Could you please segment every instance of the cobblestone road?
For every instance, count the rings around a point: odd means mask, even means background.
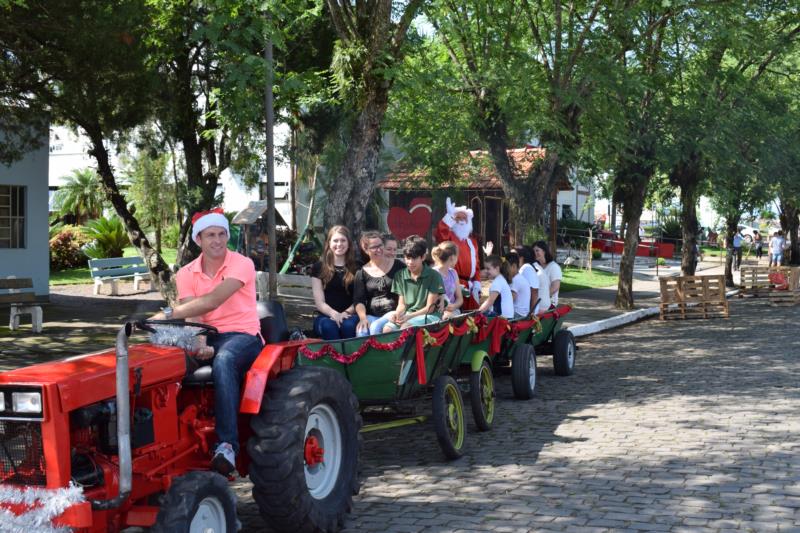
[[[511,399],[509,376],[498,376],[499,402],[495,428],[488,433],[469,432],[467,453],[460,461],[445,462],[429,425],[368,434],[364,442],[362,488],[346,526],[346,532],[553,531],[800,531],[800,338],[796,332],[800,309],[773,309],[759,302],[734,302],[730,320],[663,322],[652,320],[581,341],[576,375],[566,378],[554,377],[548,356],[539,361],[540,378],[537,398],[524,403]],[[238,484],[241,517],[246,532],[263,528],[246,482]]]

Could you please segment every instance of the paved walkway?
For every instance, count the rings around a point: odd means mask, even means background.
[[[800,345],[790,324],[800,319],[800,308],[773,309],[760,301],[733,301],[729,320],[669,321],[650,320],[588,338],[580,343],[576,374],[566,378],[554,376],[548,357],[539,361],[540,378],[536,398],[526,402],[512,400],[508,375],[498,377],[499,399],[495,429],[487,433],[468,432],[467,454],[455,463],[443,460],[430,425],[367,434],[364,442],[362,488],[346,526],[346,533],[392,532],[667,531],[672,533],[706,531],[800,531]],[[237,488],[245,531],[258,531],[263,526],[249,495],[250,485],[244,480]],[[771,331],[768,346],[761,342],[753,331]]]

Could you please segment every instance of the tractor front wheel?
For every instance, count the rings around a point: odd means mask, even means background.
[[[236,499],[229,487],[227,479],[217,473],[205,471],[195,471],[175,479],[166,494],[162,497],[161,505],[156,522],[150,531],[156,533],[165,533],[184,532],[191,533],[211,531],[218,533],[234,533],[238,530],[236,514]]]
[[[335,370],[317,367],[295,367],[269,382],[260,413],[250,421],[254,436],[248,441],[248,451],[251,461],[249,473],[253,486],[253,495],[263,517],[271,529],[278,531],[331,532],[340,529],[352,505],[352,496],[358,492],[358,469],[361,419],[356,398],[348,381]]]

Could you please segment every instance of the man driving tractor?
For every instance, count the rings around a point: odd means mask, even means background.
[[[213,469],[227,477],[235,468],[235,460],[238,450],[237,417],[242,379],[263,347],[256,304],[255,268],[251,260],[227,248],[229,233],[228,221],[220,208],[193,215],[192,239],[202,248],[198,258],[181,268],[175,275],[179,304],[173,307],[165,307],[151,319],[188,319],[215,327],[219,331],[208,335],[208,349],[201,349],[195,358],[202,360],[212,359],[215,401],[217,445],[211,463]]]

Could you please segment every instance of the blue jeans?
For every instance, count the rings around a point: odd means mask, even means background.
[[[342,321],[341,326],[337,325],[335,321],[329,317],[320,314],[314,320],[313,327],[315,334],[319,335],[324,340],[330,340],[347,339],[356,337],[356,327],[359,321],[358,315],[354,315]]]
[[[437,322],[441,320],[441,315],[434,313],[430,313],[432,314],[419,315],[410,319],[405,323],[409,326],[421,326],[432,323]],[[391,321],[387,320],[384,325],[389,326],[393,332],[400,329],[400,326]]]
[[[230,443],[237,454],[239,449],[238,428],[238,416],[242,382],[246,372],[258,356],[263,346],[261,339],[258,335],[252,335],[244,333],[231,332],[208,336],[208,345],[213,347],[215,355],[212,361],[214,385],[215,389],[215,405],[216,433],[219,442]]]

